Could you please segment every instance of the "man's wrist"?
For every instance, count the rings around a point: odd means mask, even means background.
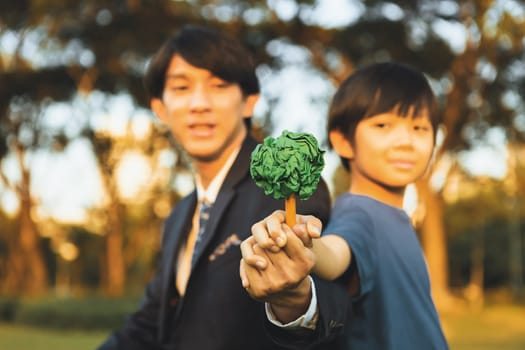
[[[311,279],[308,275],[295,289],[289,291],[285,297],[278,301],[272,301],[270,304],[271,309],[277,320],[283,323],[288,323],[295,320],[306,313],[309,308],[312,298],[312,284]]]

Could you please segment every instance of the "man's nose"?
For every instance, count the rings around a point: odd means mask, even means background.
[[[191,109],[200,110],[208,109],[211,105],[211,98],[209,94],[209,93],[205,87],[201,85],[196,85],[190,97],[190,107]]]

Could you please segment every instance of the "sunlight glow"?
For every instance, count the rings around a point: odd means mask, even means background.
[[[116,169],[116,173],[118,188],[121,197],[125,200],[130,200],[137,197],[147,186],[149,182],[148,180],[152,175],[152,169],[146,157],[135,151],[131,151],[124,153]]]
[[[326,28],[341,28],[350,25],[355,22],[362,16],[366,9],[365,5],[361,1],[349,0],[316,0],[314,7],[303,8],[301,12],[301,19],[306,23],[310,25],[317,25]]]
[[[0,200],[1,206],[3,210],[7,215],[12,216],[16,215],[19,209],[19,202],[17,197],[13,191],[5,189],[2,189],[2,191],[0,194]]]
[[[268,5],[271,9],[275,11],[275,12],[280,19],[284,21],[288,21],[292,19],[297,15],[299,8],[297,4],[294,0],[268,0]]]
[[[101,203],[103,199],[102,186],[97,170],[96,161],[90,149],[89,141],[85,139],[77,139],[68,145],[63,153],[53,154],[46,152],[41,152],[33,156],[32,171],[39,176],[32,176],[32,190],[35,197],[40,198],[41,204],[39,211],[39,217],[51,217],[63,222],[83,222],[87,216],[85,210]]]
[[[131,131],[134,137],[138,140],[143,140],[147,139],[153,130],[153,123],[149,115],[142,113],[136,113],[131,122]]]
[[[194,188],[194,180],[193,175],[191,172],[181,171],[176,174],[174,181],[174,186],[176,190],[179,195],[184,196],[190,193]]]
[[[435,34],[436,34],[442,39],[447,42],[451,49],[455,54],[460,54],[464,51],[466,47],[467,37],[467,31],[464,25],[459,22],[447,20],[437,19],[432,24],[432,28]]]

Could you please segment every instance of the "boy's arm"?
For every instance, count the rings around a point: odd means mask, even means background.
[[[330,234],[314,240],[312,250],[314,253],[317,260],[313,269],[313,273],[319,277],[329,280],[333,280],[342,275],[350,265],[351,259],[351,251],[346,241],[338,235]]]
[[[275,253],[285,246],[287,242],[287,232],[293,232],[303,243],[307,247],[311,247],[316,257],[316,262],[313,272],[318,276],[324,279],[332,280],[340,276],[349,267],[351,260],[351,252],[345,240],[336,235],[328,235],[319,238],[322,227],[321,221],[313,216],[297,215],[297,222],[292,231],[285,223],[285,215],[282,210],[278,210],[252,226],[252,234],[257,246]],[[261,269],[266,267],[267,263],[261,254],[256,253],[245,258],[247,264],[253,267]]]

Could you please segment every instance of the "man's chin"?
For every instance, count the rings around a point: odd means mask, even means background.
[[[191,154],[189,154],[189,155],[192,160],[197,162],[204,163],[211,163],[215,161],[219,158],[219,154],[215,153],[195,152]]]

